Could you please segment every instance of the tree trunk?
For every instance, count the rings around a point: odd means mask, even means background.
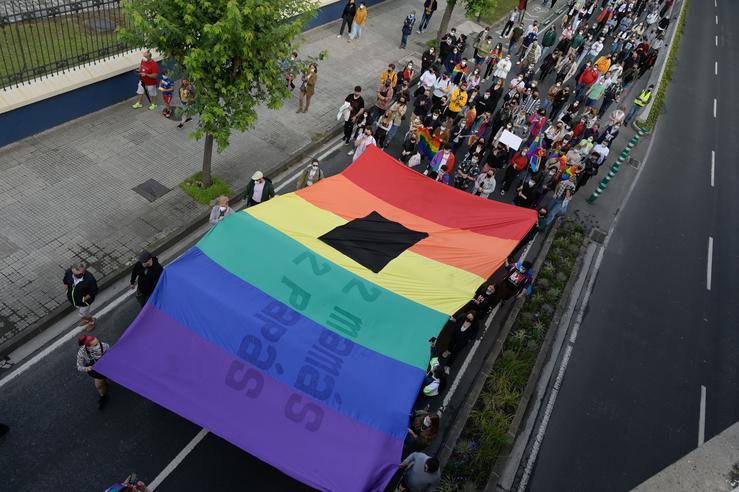
[[[212,161],[213,139],[214,141],[212,134],[206,133],[204,149],[202,168],[202,188],[208,188],[211,184],[211,165]]]
[[[449,22],[453,11],[456,4],[457,0],[447,0],[447,4],[444,12],[442,18],[440,26],[437,35],[437,42],[440,42],[442,37],[447,33],[448,29]]]

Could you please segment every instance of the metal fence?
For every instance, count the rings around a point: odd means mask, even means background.
[[[81,65],[93,63],[105,58],[127,51],[132,48],[119,40],[116,30],[127,25],[121,9],[122,0],[0,0],[0,88],[6,89],[53,73],[67,71]]]

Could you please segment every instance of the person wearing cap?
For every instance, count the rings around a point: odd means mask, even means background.
[[[275,193],[271,179],[265,177],[261,171],[256,171],[252,176],[250,181],[245,190],[245,198],[247,202],[246,207],[257,205],[274,197]]]
[[[225,217],[234,213],[233,209],[229,205],[229,199],[226,195],[222,195],[217,198],[217,203],[211,210],[209,218],[209,222],[211,226],[214,226],[223,220]]]
[[[79,314],[82,319],[82,324],[87,325],[93,323],[94,319],[90,313],[92,304],[98,291],[98,286],[95,277],[87,270],[85,262],[78,262],[70,268],[66,270],[63,278],[63,282],[67,290],[66,295],[69,302],[77,309]]]
[[[105,376],[99,373],[94,370],[94,364],[103,357],[103,355],[110,349],[109,344],[101,342],[97,337],[89,335],[85,336],[78,337],[78,344],[80,347],[77,354],[76,363],[78,371],[87,374],[93,379],[95,387],[99,395],[98,405],[98,409],[102,409],[107,401],[107,381]]]
[[[163,270],[156,257],[146,250],[139,255],[137,263],[134,266],[131,274],[130,285],[131,290],[137,288],[136,296],[139,303],[143,308],[156,286]]]

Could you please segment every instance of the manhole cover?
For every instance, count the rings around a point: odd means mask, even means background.
[[[629,165],[634,168],[637,169],[639,168],[640,162],[638,159],[630,158],[629,159]]]
[[[163,196],[171,190],[154,179],[150,179],[131,189],[151,202]]]
[[[602,244],[605,240],[606,236],[606,233],[598,229],[593,229],[590,234],[590,238],[595,242]]]

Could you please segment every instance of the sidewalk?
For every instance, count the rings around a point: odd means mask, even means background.
[[[75,260],[85,260],[101,284],[130,266],[142,248],[153,247],[205,217],[208,207],[193,202],[177,185],[201,168],[203,142],[188,139],[188,130],[178,130],[174,122],[165,119],[156,111],[132,110],[130,100],[0,149],[0,238],[0,281],[4,287],[0,301],[0,351],[67,308],[62,273]],[[410,9],[421,11],[417,0],[391,0],[369,9],[368,21],[360,41],[351,43],[337,38],[338,22],[306,32],[301,52],[313,56],[326,49],[329,58],[320,64],[316,90],[309,113],[296,115],[297,99],[290,100],[279,110],[260,109],[258,124],[252,131],[232,136],[230,147],[222,154],[214,155],[213,172],[237,190],[242,189],[256,169],[268,172],[301,155],[337,127],[336,111],[346,95],[359,83],[368,104],[372,102],[381,71],[390,63],[413,59],[420,70],[420,54],[426,49],[425,42],[435,36],[445,6],[443,1],[423,36],[414,31],[406,50],[399,49],[401,23]],[[171,190],[151,203],[132,189],[152,178]],[[478,25],[463,18],[464,9],[458,5],[449,24],[464,32],[479,31]]]

